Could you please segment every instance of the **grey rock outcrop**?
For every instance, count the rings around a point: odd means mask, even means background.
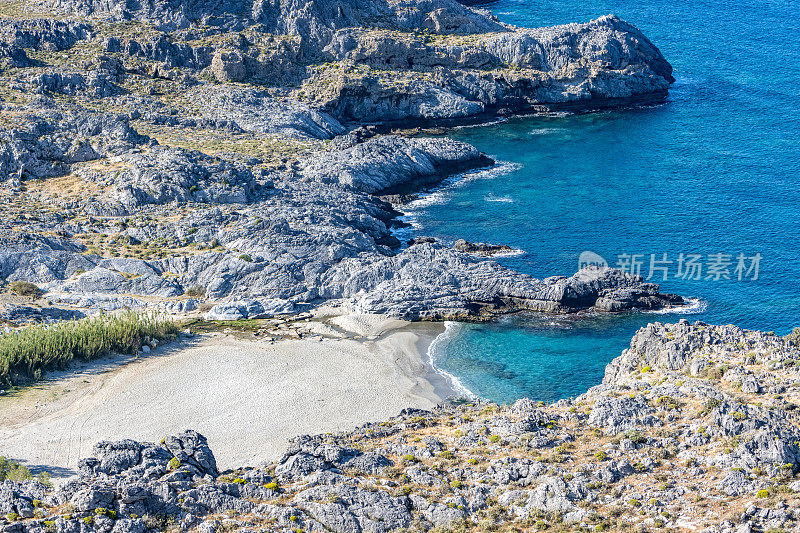
[[[406,190],[418,190],[423,187],[434,185],[447,176],[474,169],[493,165],[494,161],[470,145],[444,138],[411,139],[394,136],[383,136],[342,150],[325,152],[301,161],[301,177],[325,183],[333,182],[350,186],[361,191],[374,194],[386,194]]]
[[[326,114],[311,109],[296,102],[279,101],[258,90],[238,88],[203,88],[193,89],[190,95],[198,100],[202,114],[210,118],[221,118],[232,119],[244,130],[257,133],[275,133],[291,138],[329,139],[346,132],[338,121]]]
[[[189,4],[175,0],[132,4],[120,1],[104,2],[93,0],[50,0],[44,3],[55,11],[70,15],[89,16],[101,20],[138,20],[151,23],[165,30],[173,30],[187,27],[192,23],[202,22],[211,26],[219,26],[235,31],[254,24],[260,24],[271,33],[295,35],[312,45],[325,44],[335,29],[360,26],[399,27],[408,30],[426,29],[440,33],[455,33],[464,34],[504,30],[501,25],[481,14],[463,6],[454,0],[426,0],[406,6],[380,3],[369,0],[338,0],[327,2],[298,2],[283,1],[272,4],[250,1],[238,3],[232,2],[197,2]]]
[[[24,129],[0,131],[0,182],[15,176],[39,178],[59,176],[69,172],[71,164],[93,160],[130,150],[138,146],[152,143],[149,138],[141,135],[132,128],[126,116],[109,114],[101,115],[84,112],[72,113],[62,113],[55,111],[43,111],[40,115],[30,117]]]

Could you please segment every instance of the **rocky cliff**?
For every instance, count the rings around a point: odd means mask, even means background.
[[[523,398],[510,406],[456,402],[430,412],[410,410],[395,418],[342,434],[297,437],[277,463],[219,473],[206,439],[191,430],[156,444],[130,441],[97,443],[92,457],[81,461],[80,474],[54,490],[33,481],[0,483],[0,530],[12,533],[63,531],[141,532],[177,528],[211,532],[245,529],[253,531],[328,531],[339,532],[415,530],[485,531],[588,530],[640,531],[657,529],[716,532],[797,531],[800,523],[800,418],[800,375],[798,346],[773,334],[683,321],[675,325],[651,324],[639,331],[626,351],[607,366],[604,382],[577,398],[546,405]]]
[[[680,300],[635,277],[599,271],[568,278],[533,279],[437,242],[404,248],[394,235],[400,211],[377,196],[405,194],[433,187],[447,176],[490,166],[495,162],[469,145],[445,139],[389,135],[395,128],[482,120],[493,116],[565,107],[583,110],[663,98],[672,80],[670,64],[637,28],[610,15],[588,23],[537,29],[516,28],[500,23],[490,13],[447,0],[358,0],[247,2],[40,0],[0,5],[0,280],[27,281],[44,288],[49,305],[90,309],[151,308],[185,312],[219,304],[211,317],[262,316],[308,308],[326,302],[366,312],[385,312],[408,318],[478,317],[523,309],[563,312],[591,308],[608,311],[679,304]],[[1,316],[25,316],[12,309]]]

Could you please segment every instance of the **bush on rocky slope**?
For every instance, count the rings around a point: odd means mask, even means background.
[[[8,480],[17,482],[27,480],[32,478],[30,470],[25,466],[10,460],[0,455],[0,482]]]

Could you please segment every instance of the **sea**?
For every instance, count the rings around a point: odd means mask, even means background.
[[[800,54],[800,2],[767,0],[673,2],[664,0],[611,1],[498,0],[489,7],[503,22],[532,27],[587,21],[611,12],[640,28],[673,65],[676,81],[665,104],[585,114],[557,114],[522,118],[452,131],[449,136],[472,144],[499,161],[495,169],[458,176],[407,207],[406,214],[414,233],[452,242],[456,239],[510,245],[515,251],[495,259],[508,267],[539,277],[574,274],[581,257],[638,272],[667,291],[685,296],[691,304],[677,313],[637,312],[613,315],[591,313],[562,317],[515,314],[492,324],[447,323],[446,331],[430,346],[430,362],[463,394],[507,404],[525,396],[548,402],[576,396],[602,380],[605,365],[624,350],[637,330],[650,322],[675,322],[682,318],[786,334],[800,324]]]

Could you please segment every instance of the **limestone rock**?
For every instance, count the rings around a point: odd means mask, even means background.
[[[459,172],[494,165],[493,161],[484,154],[467,144],[443,138],[427,139],[411,139],[394,136],[386,136],[370,140],[343,150],[326,152],[307,159],[301,163],[302,167],[301,174],[304,178],[326,183],[333,182],[351,186],[358,190],[374,194],[416,189],[435,184],[445,177]]]

